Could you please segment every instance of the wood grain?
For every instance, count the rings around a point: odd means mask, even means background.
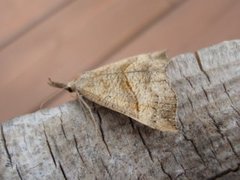
[[[5,47],[13,42],[18,38],[19,38],[35,27],[40,23],[47,19],[58,11],[62,9],[69,4],[73,0],[54,0],[50,1],[44,0],[35,1],[29,0],[20,1],[12,0],[6,1],[0,1],[0,20],[1,24],[0,33],[0,51]]]

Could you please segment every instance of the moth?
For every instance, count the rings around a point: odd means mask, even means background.
[[[100,105],[123,114],[149,127],[163,131],[176,131],[176,112],[177,102],[175,93],[168,82],[168,78],[166,74],[166,67],[169,62],[165,52],[156,52],[154,53],[144,54],[128,58],[108,65],[103,66],[94,70],[88,71],[83,74],[77,79],[66,84],[54,82],[50,79],[49,84],[54,87],[63,88],[70,92],[75,92],[81,96]]]

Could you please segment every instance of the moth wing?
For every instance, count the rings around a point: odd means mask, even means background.
[[[176,129],[175,119],[176,113],[176,98],[175,94],[169,85],[166,78],[165,70],[168,60],[164,53],[155,53],[153,54],[146,54],[133,57],[102,67],[92,71],[87,72],[80,77],[75,83],[77,90],[86,98],[98,104],[108,108],[126,115],[150,127],[164,131],[175,131]]]

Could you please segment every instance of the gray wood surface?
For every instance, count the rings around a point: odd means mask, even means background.
[[[211,47],[199,50],[195,53],[188,53],[172,58],[167,70],[170,81],[177,94],[178,104],[177,121],[179,130],[177,133],[161,132],[142,125],[125,116],[95,104],[88,102],[99,125],[100,131],[97,131],[90,117],[89,112],[76,101],[67,103],[55,108],[42,110],[35,113],[15,118],[1,125],[0,142],[0,179],[217,179],[240,179],[240,103],[239,99],[240,85],[240,39],[221,43]]]

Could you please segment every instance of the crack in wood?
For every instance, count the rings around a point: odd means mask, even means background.
[[[111,180],[112,178],[113,180],[113,178],[107,166],[104,162],[102,158],[101,157],[101,162],[107,173]]]
[[[225,139],[225,137],[220,128],[220,127],[216,121],[213,115],[211,115],[211,114],[207,108],[206,109],[207,113],[211,120],[212,120],[214,127],[215,125],[216,130],[218,133],[219,135],[220,133],[221,138],[224,139]]]
[[[177,114],[178,119],[181,126],[181,129],[182,133],[185,133],[185,127],[184,123],[183,123],[181,118],[179,114]]]
[[[240,128],[240,124],[237,122],[236,121],[236,125]]]
[[[63,117],[62,119],[63,113],[61,107],[59,107],[60,113],[60,115],[59,120],[60,118],[61,129],[66,140],[67,140],[66,132],[63,124]]]
[[[182,133],[184,134],[182,134],[185,140],[189,142],[190,142],[190,143],[192,146],[194,150],[200,159],[203,165],[206,166],[206,164],[203,157],[202,156],[197,147],[193,140],[187,137],[186,134]]]
[[[65,180],[67,180],[67,177],[65,172],[59,160],[58,164],[59,162],[59,166],[63,176]]]
[[[3,125],[0,125],[1,127],[1,134],[2,138],[5,151],[7,155],[8,159],[10,163],[10,166],[13,167],[11,155],[8,148],[5,136],[3,128]]]
[[[230,95],[230,94],[227,89],[225,83],[222,83],[224,90],[224,91],[228,97],[229,101],[230,99],[232,109],[236,112],[239,117],[240,115],[240,113],[238,109],[234,106],[234,103]]]
[[[187,94],[187,98],[190,104],[193,111],[194,111],[194,108],[193,103],[189,96]]]
[[[227,140],[232,150],[235,155],[235,157],[236,155],[238,159],[240,159],[238,154],[235,149],[235,148],[229,138],[226,136],[226,140]]]
[[[216,128],[217,132],[221,135],[221,138],[227,141],[234,155],[238,158],[239,158],[239,156],[236,151],[229,138],[223,134],[223,133],[220,127],[217,123],[213,116],[214,115],[210,115],[212,114],[207,110],[208,116],[212,119],[213,123]]]
[[[143,137],[141,132],[139,128],[138,127],[136,128],[140,138],[147,151],[150,158],[153,163],[154,161],[154,160],[151,152],[145,141],[145,139]]]
[[[96,113],[98,117],[99,121],[99,126],[101,134],[102,140],[105,146],[110,157],[112,156],[111,153],[111,152],[105,139],[105,137],[102,126],[102,119],[100,114],[98,110],[96,110]]]
[[[176,163],[180,165],[183,171],[183,173],[178,174],[176,177],[176,179],[182,176],[183,175],[188,179],[190,178],[187,177],[186,170],[182,164],[183,163],[180,163],[177,159],[177,158],[173,152],[171,150],[171,153]]]
[[[22,176],[19,169],[17,165],[16,166],[16,170],[18,175],[20,179],[21,180],[23,180]]]
[[[228,98],[230,101],[233,106],[234,104],[228,91],[226,87],[225,83],[222,83],[224,91],[228,97]]]
[[[222,169],[222,164],[221,163],[217,157],[215,150],[213,150],[213,146],[210,150],[211,151],[213,155],[215,160],[216,160],[218,164]]]
[[[202,122],[202,127],[203,125],[204,130],[207,130],[203,133],[206,133],[206,136],[205,136],[207,139],[211,147],[210,149],[213,155],[215,160],[216,160],[220,167],[222,167],[222,165],[218,158],[217,159],[217,154],[214,147],[213,142],[211,138],[211,135],[208,131],[208,129],[204,122],[203,123],[201,119],[202,118],[196,118],[201,122]]]
[[[171,180],[173,180],[173,179],[170,174],[170,173],[167,172],[164,167],[162,162],[158,159],[158,161],[159,161],[162,172]]]
[[[24,174],[28,174],[31,170],[41,165],[43,163],[40,163],[36,165],[27,169],[26,169]]]
[[[240,117],[240,114],[239,110],[238,110],[232,105],[231,104],[232,109],[236,112],[239,117]]]
[[[52,158],[53,162],[56,168],[57,166],[56,161],[51,148],[48,138],[44,124],[43,125],[43,130],[45,137],[46,143],[49,150],[49,152]]]
[[[209,83],[211,83],[210,77],[204,69],[202,65],[200,57],[198,53],[198,52],[193,53],[195,54],[195,57],[197,61],[199,68],[203,73],[206,77]]]
[[[208,140],[210,143],[211,149],[210,149],[213,155],[215,160],[216,160],[220,167],[222,167],[222,165],[218,158],[217,159],[217,154],[214,147],[212,139],[211,139],[209,134],[206,135],[208,136],[206,136]]]
[[[218,178],[224,177],[224,176],[234,172],[236,172],[240,170],[240,163],[238,163],[236,168],[230,168],[219,173],[209,178],[206,179],[211,180],[216,180]]]
[[[81,160],[84,165],[85,166],[86,166],[85,162],[79,150],[77,140],[75,135],[73,135],[75,146],[78,154]]]
[[[135,130],[134,125],[134,123],[132,119],[130,118],[128,118],[133,131]]]
[[[203,92],[208,102],[210,102],[209,96],[207,92],[203,86],[202,88]]]
[[[182,74],[182,75],[187,81],[192,89],[194,89],[194,87],[192,83],[189,78],[190,77],[187,77]]]

